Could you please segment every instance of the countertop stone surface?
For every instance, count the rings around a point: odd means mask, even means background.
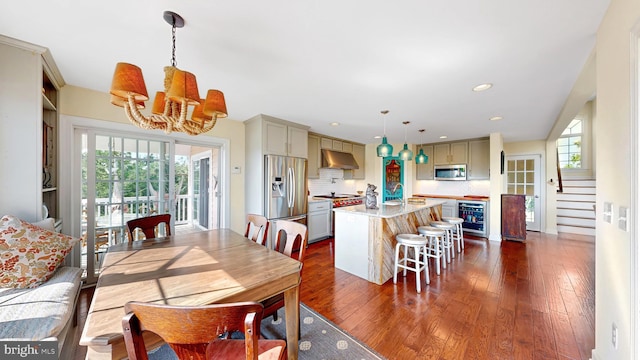
[[[406,203],[403,205],[392,205],[378,204],[379,209],[368,209],[363,205],[348,206],[336,208],[333,209],[334,212],[340,212],[371,216],[371,217],[390,218],[414,212],[422,209],[440,205],[446,201],[432,200],[428,200],[423,204],[414,204]]]
[[[449,199],[462,200],[468,200],[485,201],[489,201],[490,197],[489,196],[477,195],[465,195],[461,196],[459,195],[450,195],[422,194],[413,194],[414,197],[437,198]]]

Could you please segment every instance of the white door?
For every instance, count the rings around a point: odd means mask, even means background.
[[[508,194],[516,194],[525,195],[526,218],[527,230],[536,231],[540,231],[541,227],[541,209],[542,203],[540,193],[540,165],[541,159],[540,155],[524,155],[520,156],[508,156],[506,159],[506,189]]]
[[[220,227],[221,194],[220,189],[220,148],[212,148],[198,153],[191,156],[190,174],[189,177],[190,198],[192,213],[191,219],[193,226],[203,230],[208,229],[216,229]]]

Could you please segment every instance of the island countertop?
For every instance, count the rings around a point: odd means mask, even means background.
[[[402,233],[416,234],[419,226],[426,225],[435,220],[441,220],[443,200],[428,200],[423,204],[408,203],[404,205],[378,205],[380,209],[366,209],[365,205],[349,206],[334,209],[335,228],[334,239],[334,264],[336,268],[343,270],[376,284],[381,285],[393,277],[394,267],[394,250],[396,243],[395,235]]]
[[[406,203],[403,205],[388,205],[382,204],[378,205],[378,209],[367,209],[365,205],[359,205],[342,207],[333,209],[334,212],[344,212],[354,214],[367,215],[367,216],[383,218],[390,218],[415,212],[422,209],[432,207],[443,204],[446,200],[426,200],[424,204]]]

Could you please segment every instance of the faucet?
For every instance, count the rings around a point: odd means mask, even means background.
[[[397,191],[399,187],[403,187],[402,188],[404,191],[404,187],[402,183],[398,182],[393,188],[391,192],[393,195]],[[404,207],[405,202],[404,201],[404,193],[401,199],[401,203]]]

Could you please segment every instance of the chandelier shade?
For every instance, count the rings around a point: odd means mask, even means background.
[[[205,99],[201,99],[199,94],[196,77],[193,73],[177,68],[175,58],[175,33],[176,27],[184,27],[184,20],[177,14],[166,10],[163,17],[172,27],[172,36],[173,44],[171,65],[165,67],[164,91],[158,91],[153,103],[150,116],[143,115],[140,110],[145,108],[144,102],[149,99],[141,68],[135,65],[122,62],[117,64],[110,89],[111,103],[117,106],[124,107],[125,114],[132,124],[144,129],[158,129],[170,133],[175,131],[193,135],[201,134],[209,131],[215,126],[217,119],[227,117],[227,112],[224,94],[219,90],[209,90]],[[190,118],[187,117],[191,105],[193,107]]]
[[[428,157],[425,153],[424,155],[424,151],[421,144],[421,146],[419,152],[416,156],[415,158],[416,164],[427,164],[428,162]],[[425,129],[420,129],[419,131],[422,135],[425,131]]]
[[[418,154],[416,155],[415,160],[417,164],[427,164],[428,162],[428,157],[425,153],[424,155],[424,151],[421,147],[420,150]]]
[[[227,117],[227,110],[225,101],[224,96],[222,92],[218,90],[212,89],[213,90],[208,90],[206,99],[205,99],[202,112],[206,115],[211,116],[216,116],[219,118],[223,118]]]
[[[110,93],[118,97],[125,99],[130,95],[132,95],[136,101],[145,101],[149,99],[148,94],[141,70],[138,66],[126,63],[117,63],[112,82]]]
[[[409,149],[407,143],[405,143],[403,147],[403,150],[400,151],[398,155],[400,159],[405,161],[409,161],[411,160],[413,156],[413,152]]]
[[[383,116],[383,123],[384,127],[383,130],[384,130],[381,144],[377,146],[377,156],[379,157],[383,157],[392,156],[393,150],[393,149],[392,145],[388,144],[386,134],[386,120],[384,116],[385,115],[390,111],[388,110],[382,110],[381,113]]]
[[[404,161],[408,161],[412,160],[413,156],[413,152],[408,148],[407,139],[407,133],[406,126],[411,122],[407,121],[403,121],[403,125],[405,125],[405,142],[403,148],[404,149],[400,151],[398,155],[400,159]]]
[[[382,139],[382,143],[377,147],[377,156],[380,157],[384,157],[391,156],[393,152],[393,146],[387,143],[387,138],[385,135]]]
[[[173,75],[173,79],[169,90],[166,95],[169,100],[180,103],[182,100],[186,100],[187,104],[190,105],[196,106],[200,104],[200,96],[198,91],[196,77],[192,73],[176,69]]]

